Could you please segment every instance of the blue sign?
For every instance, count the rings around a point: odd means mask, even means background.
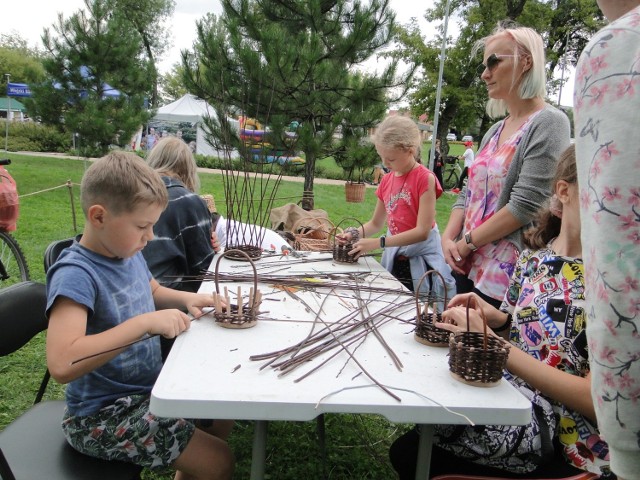
[[[29,87],[27,84],[19,83],[7,83],[7,96],[18,97],[31,97],[31,92]]]

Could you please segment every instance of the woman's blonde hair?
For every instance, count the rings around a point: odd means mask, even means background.
[[[147,158],[147,163],[161,175],[168,176],[176,178],[182,182],[186,188],[193,192],[197,193],[200,188],[200,182],[197,172],[197,166],[190,148],[183,140],[175,137],[165,137],[158,142],[152,149]]]
[[[387,148],[407,150],[411,150],[415,156],[420,153],[421,141],[421,135],[418,126],[411,118],[400,115],[386,117],[378,126],[372,140],[377,145]]]
[[[524,242],[527,247],[534,249],[539,249],[545,247],[551,240],[559,235],[561,224],[561,215],[554,211],[556,207],[552,203],[555,197],[551,197],[537,213],[533,222],[535,226],[524,232]],[[561,180],[566,182],[571,185],[577,185],[577,169],[576,162],[575,145],[572,144],[561,154],[557,163],[555,174],[551,183],[553,192],[555,192],[557,184]],[[561,206],[562,204],[556,199],[557,203]]]
[[[546,92],[545,51],[542,38],[536,31],[528,27],[518,26],[511,22],[500,22],[492,34],[477,41],[472,50],[472,57],[480,50],[484,50],[489,42],[501,36],[505,36],[514,41],[513,55],[531,57],[531,68],[519,78],[516,69],[517,64],[515,61],[512,82],[512,88],[516,86],[516,82],[521,78],[518,88],[518,94],[521,99],[545,98]],[[506,101],[499,99],[489,99],[486,108],[487,114],[492,118],[502,117],[508,113]]]

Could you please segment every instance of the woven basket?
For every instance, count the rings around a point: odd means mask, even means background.
[[[257,286],[257,271],[254,263],[248,255],[242,250],[226,250],[218,259],[216,263],[214,280],[216,291],[213,295],[214,299],[215,307],[213,314],[216,324],[226,328],[239,329],[244,329],[252,327],[256,325],[257,321],[258,310],[262,300],[262,295]],[[245,256],[247,261],[249,261],[253,269],[253,278],[254,286],[249,290],[246,304],[243,300],[243,296],[240,285],[237,287],[236,300],[236,304],[231,304],[229,293],[227,287],[224,288],[224,295],[221,294],[219,283],[219,269],[220,261],[225,257],[233,258],[238,256]],[[219,300],[224,300],[228,307],[221,307]]]
[[[331,251],[330,237],[330,233],[336,229],[335,225],[327,218],[317,217],[304,217],[297,220],[292,227],[292,232],[295,238],[295,242],[294,249],[302,251]]]
[[[449,345],[449,365],[452,376],[462,382],[473,386],[490,387],[495,386],[501,381],[511,345],[501,339],[487,334],[487,327],[485,315],[482,313],[483,323],[483,333],[469,331],[469,316],[470,300],[467,304],[467,331],[454,334],[450,336]]]
[[[206,202],[208,209],[210,213],[217,213],[217,211],[215,203],[214,196],[210,194],[205,194],[200,197]]]
[[[365,195],[366,189],[366,184],[362,183],[350,182],[346,182],[345,187],[345,192],[346,202],[351,203],[360,203],[364,202]]]
[[[336,242],[336,235],[345,231],[341,228],[341,224],[347,220],[355,220],[364,231],[363,224],[355,218],[351,217],[346,217],[340,221],[332,232],[331,239],[331,247],[333,254],[333,260],[340,263],[345,263],[352,264],[358,262],[358,257],[348,254],[353,248],[355,242],[343,243]]]
[[[434,293],[432,288],[428,294],[427,299],[422,309],[420,307],[420,288],[424,280],[429,277],[433,286],[433,274],[436,274],[442,282],[445,292],[444,305],[447,305],[448,301],[445,282],[443,277],[437,270],[428,270],[421,278],[415,293],[416,301],[416,327],[414,333],[414,339],[420,343],[431,346],[444,347],[448,346],[451,333],[434,325],[434,321],[441,321],[442,317],[441,313],[437,311],[438,299]],[[429,311],[429,305],[431,302],[431,311]]]

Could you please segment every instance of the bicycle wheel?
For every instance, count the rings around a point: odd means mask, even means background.
[[[22,281],[26,281],[30,279],[29,271],[27,263],[23,253],[18,243],[12,235],[4,231],[0,231],[0,287],[3,288]]]
[[[444,190],[450,190],[456,187],[458,183],[459,179],[458,172],[453,168],[446,170],[443,181],[444,181]]]

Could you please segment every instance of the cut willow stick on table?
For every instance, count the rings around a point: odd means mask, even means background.
[[[386,306],[372,314],[367,307],[367,313],[363,312],[362,306],[374,300],[370,291],[367,299],[362,298],[361,291],[357,282],[355,288],[351,288],[361,307],[341,318],[338,322],[331,325],[327,324],[319,313],[322,308],[322,303],[318,311],[314,313],[316,320],[325,327],[314,334],[315,322],[310,332],[305,339],[288,348],[268,354],[251,356],[251,360],[271,359],[261,369],[269,366],[280,371],[279,377],[289,373],[332,350],[339,349],[303,375],[294,380],[296,383],[304,379],[328,363],[341,352],[345,352],[349,357],[345,364],[352,360],[364,374],[389,395],[400,402],[400,399],[374,378],[356,358],[354,353],[366,338],[368,334],[372,332],[391,358],[398,369],[402,370],[402,363],[379,332],[378,327],[392,321],[385,315],[402,306],[394,302],[385,302]],[[311,308],[308,303],[294,294],[290,294],[299,300],[306,308]],[[356,345],[353,353],[349,348]],[[407,304],[413,301],[406,299]],[[289,355],[288,359],[282,358]]]

